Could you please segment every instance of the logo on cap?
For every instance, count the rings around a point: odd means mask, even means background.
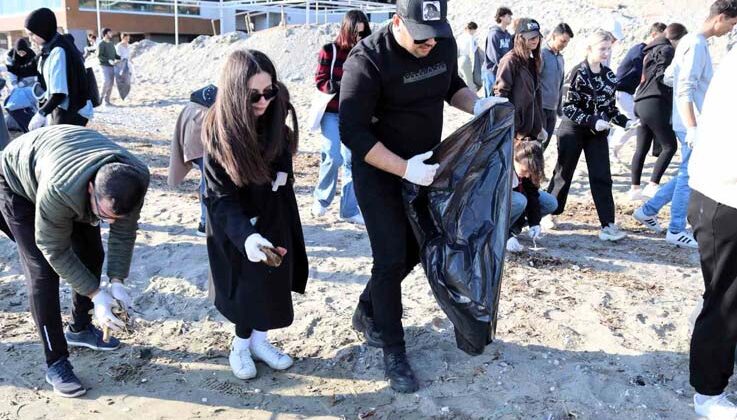
[[[527,25],[527,29],[530,31],[535,30],[539,30],[539,25],[535,22],[528,22]]]
[[[422,5],[422,9],[423,21],[441,21],[441,8],[440,1],[423,1]]]

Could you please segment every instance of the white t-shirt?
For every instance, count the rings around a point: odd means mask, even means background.
[[[737,209],[737,166],[734,161],[737,156],[737,134],[735,127],[734,101],[737,96],[737,48],[730,51],[719,67],[712,80],[704,100],[698,126],[698,137],[689,162],[690,187],[718,202]]]
[[[69,104],[69,92],[66,74],[66,55],[62,47],[56,47],[50,52],[48,57],[44,62],[43,68],[39,69],[44,78],[47,89],[44,96],[47,101],[53,94],[60,93],[68,96],[58,106],[65,110],[68,110]],[[93,113],[92,103],[88,100],[86,104],[78,112],[81,116],[87,119],[92,119]],[[41,64],[41,60],[39,60],[39,67]]]
[[[121,60],[129,60],[130,56],[130,53],[129,46],[118,43],[115,47],[117,53]]]
[[[455,39],[456,40],[458,51],[458,57],[469,57],[473,58],[478,45],[477,41],[474,36],[469,33],[465,31]]]

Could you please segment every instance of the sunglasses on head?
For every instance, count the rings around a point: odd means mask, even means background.
[[[257,92],[251,92],[249,98],[250,102],[254,104],[260,101],[262,97],[268,101],[274,98],[278,93],[278,88],[274,86],[273,87],[266,89],[261,93]]]

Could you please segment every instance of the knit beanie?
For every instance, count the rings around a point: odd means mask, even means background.
[[[25,20],[25,28],[32,32],[34,34],[42,38],[47,42],[49,42],[57,32],[57,21],[54,12],[47,8],[39,8],[30,13]]]

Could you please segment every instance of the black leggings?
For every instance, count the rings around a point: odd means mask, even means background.
[[[658,184],[676,152],[677,146],[677,139],[670,123],[672,106],[670,102],[659,98],[648,98],[636,102],[635,111],[641,122],[641,126],[637,130],[637,144],[635,153],[632,158],[631,171],[631,185],[640,185],[643,168],[647,153],[654,139],[661,147],[661,151],[655,163],[651,177],[650,182]]]

